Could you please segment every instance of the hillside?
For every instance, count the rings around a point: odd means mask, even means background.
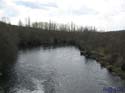
[[[44,29],[33,27],[28,27],[16,26],[0,22],[0,66],[1,70],[7,65],[5,64],[10,64],[14,62],[15,59],[16,61],[16,57],[19,49],[28,48],[36,46],[40,46],[40,45],[44,46],[53,45],[71,45],[75,46],[79,48],[81,52],[81,55],[85,55],[87,57],[95,59],[105,67],[109,69],[109,71],[113,72],[113,73],[118,75],[125,79],[125,32],[124,30],[120,31],[100,32],[90,29],[84,29],[84,31],[79,30],[65,31],[65,29],[56,29],[58,30],[52,29]]]

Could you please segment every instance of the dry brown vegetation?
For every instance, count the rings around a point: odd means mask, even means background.
[[[2,22],[0,22],[0,60],[1,68],[4,67],[5,63],[10,64],[16,57],[18,49],[23,48],[36,46],[45,45],[71,45],[75,46],[79,48],[81,52],[81,54],[83,54],[87,57],[96,59],[99,62],[104,66],[108,68],[109,70],[114,72],[121,76],[123,78],[125,78],[125,35],[125,31],[118,31],[102,32],[98,32],[94,29],[90,28],[85,28],[81,27],[77,28],[72,24],[70,27],[62,24],[63,25],[58,25],[53,23],[49,24],[50,23],[34,23],[33,22],[32,27],[28,25],[27,27],[23,27],[20,22],[20,26],[16,26],[8,24],[6,24]]]

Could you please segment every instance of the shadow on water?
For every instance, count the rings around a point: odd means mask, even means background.
[[[49,76],[48,74],[47,77],[43,77],[45,76],[43,74],[42,76],[37,74],[37,72],[33,71],[32,72],[28,71],[27,72],[22,69],[24,68],[19,68],[19,72],[17,68],[18,66],[16,65],[18,65],[17,61],[18,57],[17,56],[13,58],[16,58],[14,59],[13,60],[12,62],[10,61],[9,60],[10,64],[6,63],[2,65],[1,71],[2,75],[0,77],[0,93],[14,93],[18,93],[17,91],[19,90],[17,89],[26,89],[25,93],[32,93],[30,92],[36,93],[38,93],[33,90],[37,90],[35,83],[38,82],[36,83],[40,83],[40,85],[43,85],[44,91],[44,92],[39,91],[41,92],[39,93],[56,93],[55,90],[55,82],[52,78],[52,77],[53,76],[51,72]],[[44,79],[42,82],[31,79],[29,76],[32,75],[32,74],[36,75],[35,74],[37,75],[33,77],[35,77],[40,78],[38,77],[46,78],[45,82]],[[25,53],[31,50],[35,52],[35,51],[39,51],[41,48],[39,47],[35,48],[31,47],[33,48],[24,49],[23,52],[24,53]],[[55,48],[56,46],[47,47],[45,46],[44,45],[43,50],[47,50]],[[23,93],[23,91],[20,91],[19,93]],[[20,54],[20,52],[17,53]],[[28,75],[29,74],[31,75]]]
[[[16,64],[14,63],[12,64],[7,64],[3,66],[2,72],[2,76],[0,78],[0,93],[17,93],[18,87],[20,89],[21,88],[25,88],[31,91],[35,90],[34,83],[25,75],[22,74],[24,73],[20,74],[22,73],[17,73],[15,67]],[[23,93],[22,91],[21,93]],[[29,91],[28,93],[30,93]],[[19,74],[21,75],[18,75]]]
[[[5,61],[3,65],[2,63],[1,70],[0,84],[1,89],[0,93],[2,92],[5,93],[11,93],[10,90],[13,86],[14,88],[15,82],[16,84],[17,77],[15,73],[14,66],[15,68],[15,64],[17,60],[17,56],[13,57],[13,59],[11,61],[7,59],[5,60],[8,60],[8,63],[6,62]]]
[[[0,80],[1,84],[0,82],[1,86],[0,84],[1,90],[1,91],[5,91],[2,93],[11,93],[10,90],[13,86],[14,88],[14,86],[16,82],[15,80],[17,79],[16,76],[15,72],[14,74],[15,70],[14,72],[14,66],[16,61],[15,59],[15,62],[11,62],[11,64],[4,64],[2,67],[2,77],[1,75]],[[1,93],[1,92],[0,91],[0,93]]]

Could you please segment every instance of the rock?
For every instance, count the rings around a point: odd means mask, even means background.
[[[87,53],[84,51],[80,51],[80,55],[85,55]]]
[[[113,71],[112,66],[108,66],[107,68],[109,72],[112,72]]]

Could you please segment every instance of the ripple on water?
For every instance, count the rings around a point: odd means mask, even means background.
[[[32,80],[35,86],[35,90],[31,90],[24,88],[16,88],[11,92],[18,93],[45,93],[44,90],[42,83],[46,81],[44,80],[40,80],[33,78],[32,79]]]

